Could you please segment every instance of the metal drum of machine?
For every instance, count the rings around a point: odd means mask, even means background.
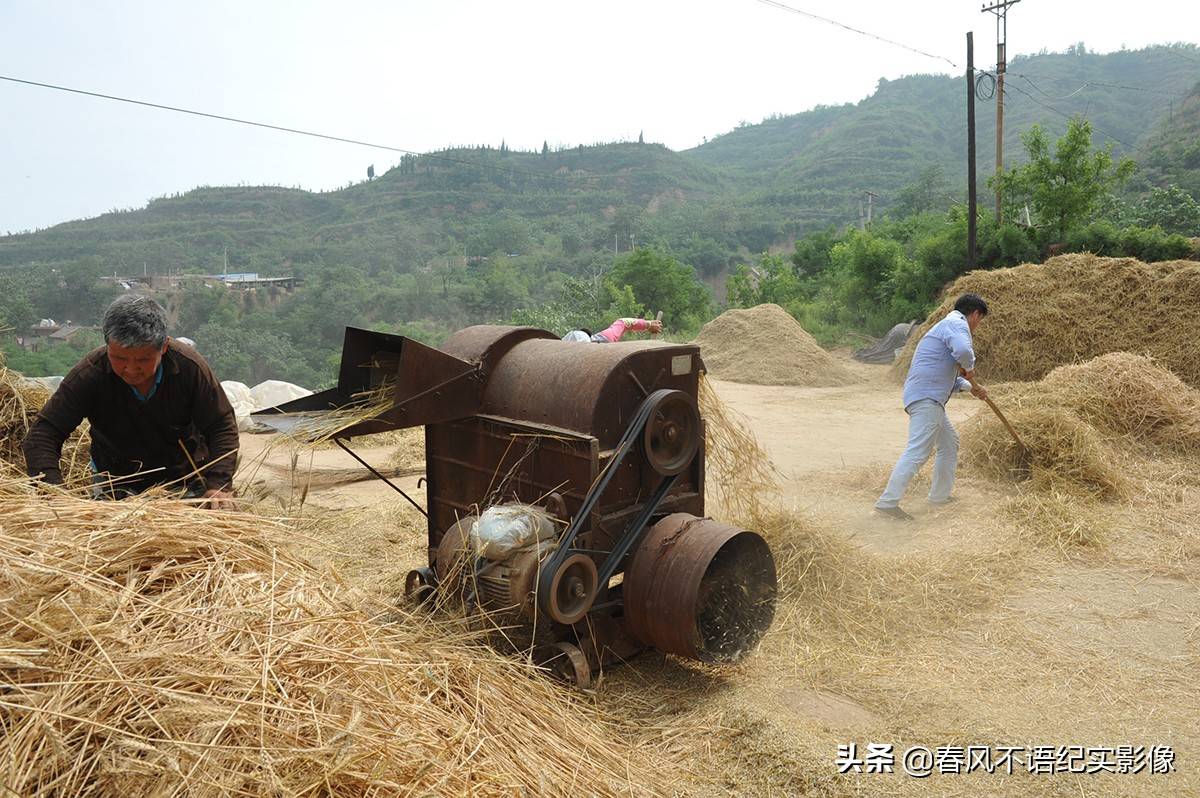
[[[392,403],[383,413],[339,433],[344,438],[408,426],[425,426],[428,565],[410,572],[407,584],[412,594],[450,593],[478,611],[500,613],[533,632],[546,661],[560,675],[587,686],[598,669],[648,648],[709,662],[735,660],[753,648],[772,622],[776,592],[775,565],[763,537],[704,517],[704,423],[696,403],[702,361],[696,345],[635,342],[604,344],[564,342],[547,331],[526,327],[474,326],[457,332],[437,350],[402,337],[348,328],[337,387],[275,408],[274,426],[285,427],[287,417],[342,408],[365,390],[388,390]]]

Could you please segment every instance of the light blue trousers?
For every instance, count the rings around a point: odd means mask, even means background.
[[[905,409],[910,418],[907,447],[894,467],[885,490],[875,504],[876,508],[884,509],[897,507],[911,481],[936,448],[932,483],[928,501],[935,504],[947,502],[954,484],[959,438],[947,416],[944,406],[931,399],[922,399],[914,402]]]

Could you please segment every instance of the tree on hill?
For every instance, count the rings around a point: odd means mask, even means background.
[[[1000,189],[1007,212],[1012,219],[1026,203],[1030,206],[1034,221],[1055,241],[1060,240],[1069,232],[1089,219],[1104,196],[1131,177],[1136,167],[1130,158],[1114,161],[1110,146],[1101,150],[1093,149],[1091,123],[1077,116],[1069,122],[1066,133],[1056,142],[1052,153],[1049,137],[1041,126],[1036,124],[1020,137],[1030,161],[989,180],[989,184]]]
[[[698,280],[694,269],[665,254],[649,249],[639,248],[619,259],[605,279],[620,292],[626,287],[631,288],[633,297],[651,313],[663,311],[664,322],[673,328],[686,330],[697,328],[709,315],[713,299],[706,286]]]

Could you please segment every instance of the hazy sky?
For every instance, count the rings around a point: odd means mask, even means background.
[[[932,58],[754,0],[511,0],[396,0],[392,2],[227,0],[139,2],[0,0],[0,74],[424,151],[452,145],[485,143],[523,149],[638,138],[681,149],[765,116],[860,100],[872,92],[879,78],[931,72],[961,74],[965,64],[965,32],[974,30],[977,66],[995,63],[995,18],[976,0],[876,1],[781,0],[785,5],[836,20],[939,57]],[[328,190],[363,178],[369,163],[381,174],[399,155],[0,81],[0,235],[145,204],[148,199],[201,185],[274,184]],[[1135,4],[1071,0],[1023,0],[1009,10],[1008,55],[1062,50],[1079,40],[1098,52],[1200,38],[1200,3],[1176,0],[1141,0]]]

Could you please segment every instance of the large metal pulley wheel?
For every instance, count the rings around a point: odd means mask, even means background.
[[[698,451],[702,437],[700,417],[694,398],[682,391],[669,391],[655,399],[642,436],[644,453],[650,466],[658,473],[664,476],[672,476],[682,473],[690,464]]]
[[[548,589],[546,608],[552,619],[558,623],[570,625],[582,619],[590,608],[596,596],[598,583],[598,570],[593,560],[585,554],[575,553],[566,558],[551,577]]]
[[[576,645],[563,641],[559,641],[545,647],[542,651],[540,665],[550,671],[555,676],[583,690],[592,686],[592,675],[590,665],[585,654]]]

